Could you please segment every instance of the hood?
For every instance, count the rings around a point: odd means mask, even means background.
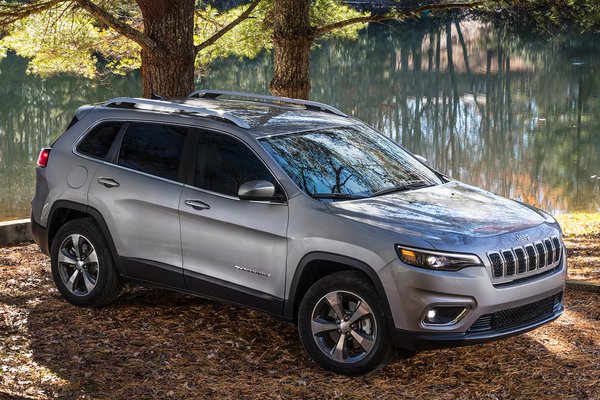
[[[435,247],[437,242],[465,244],[475,239],[501,235],[506,233],[520,231],[537,226],[547,221],[542,213],[520,203],[456,181],[452,181],[445,184],[410,191],[394,193],[382,196],[343,202],[332,202],[327,204],[330,211],[338,216],[406,235],[418,237],[427,241]]]

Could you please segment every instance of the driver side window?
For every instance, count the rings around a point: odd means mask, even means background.
[[[194,180],[194,186],[218,193],[237,197],[239,186],[246,182],[256,180],[266,180],[272,183],[277,187],[277,183],[263,163],[244,143],[227,135],[204,131],[201,131],[199,137]]]

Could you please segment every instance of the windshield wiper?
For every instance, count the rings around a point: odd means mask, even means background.
[[[410,190],[420,188],[433,186],[433,184],[428,183],[424,181],[412,181],[412,182],[384,189],[375,192],[370,196],[379,196],[392,193]]]
[[[309,193],[310,196],[316,199],[331,199],[342,200],[361,199],[367,197],[363,195],[348,194],[346,193]]]

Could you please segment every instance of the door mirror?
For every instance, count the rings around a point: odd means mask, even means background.
[[[246,182],[241,185],[238,190],[238,197],[242,200],[255,200],[268,201],[273,200],[275,193],[275,186],[271,182],[264,180],[260,180],[256,181],[252,181]]]
[[[420,155],[416,154],[414,154],[414,157],[421,162],[425,164],[427,163],[427,159],[424,157]]]

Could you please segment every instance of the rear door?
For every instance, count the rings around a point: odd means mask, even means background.
[[[180,171],[181,160],[186,141],[189,137],[190,128],[183,126],[141,122],[131,122],[120,134],[111,151],[110,161],[103,164],[96,173],[89,192],[89,205],[99,211],[105,219],[115,244],[117,251],[122,258],[128,275],[132,277],[178,287],[183,287],[181,248],[178,206],[183,185],[181,177],[184,171]]]
[[[269,311],[278,312],[284,295],[287,240],[288,206],[284,203],[265,202],[240,200],[236,194],[241,183],[253,180],[269,180],[275,184],[279,193],[283,191],[269,170],[253,150],[239,139],[224,133],[200,130],[198,134],[198,141],[191,179],[182,191],[179,205],[180,213],[184,276],[189,288],[211,296],[225,299]]]

